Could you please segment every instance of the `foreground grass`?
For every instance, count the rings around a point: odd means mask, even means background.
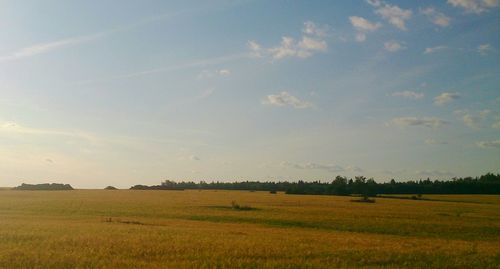
[[[500,196],[470,196],[470,203],[462,198],[457,202],[428,201],[418,200],[380,199],[374,204],[352,203],[350,197],[274,195],[262,192],[212,191],[78,191],[64,192],[0,191],[0,268],[257,268],[329,268],[336,267],[407,268],[497,268],[500,263]],[[234,210],[231,206],[232,201],[251,206],[255,210]],[[476,203],[485,199],[489,203]]]

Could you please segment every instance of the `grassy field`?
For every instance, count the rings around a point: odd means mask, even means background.
[[[128,191],[81,190],[54,192],[1,190],[0,195],[0,268],[270,268],[350,268],[354,267],[385,268],[500,268],[500,196],[438,196],[424,195],[424,198],[444,201],[411,200],[378,198],[375,203],[353,203],[350,197],[322,196],[301,196],[239,191]],[[252,207],[252,210],[236,210],[231,207],[231,201]]]

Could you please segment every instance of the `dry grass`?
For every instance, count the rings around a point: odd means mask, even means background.
[[[269,268],[350,268],[354,267],[389,268],[497,268],[500,263],[500,196],[470,196],[464,197],[446,196],[447,200],[457,199],[461,202],[421,201],[376,198],[376,203],[352,203],[350,197],[318,196],[297,196],[264,192],[214,191],[128,191],[81,190],[64,192],[40,192],[4,191],[0,193],[0,268]],[[235,210],[230,207],[232,200],[259,210]]]

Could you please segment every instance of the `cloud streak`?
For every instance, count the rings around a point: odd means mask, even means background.
[[[500,149],[500,140],[496,140],[492,141],[480,141],[476,143],[477,146],[481,148],[496,148]]]
[[[81,36],[58,40],[52,42],[36,44],[28,47],[22,48],[9,54],[0,57],[0,62],[5,62],[10,61],[17,60],[51,52],[73,46],[79,45],[83,43],[89,42],[105,36],[105,33],[99,33],[97,34]]]
[[[249,58],[252,56],[248,53],[238,53],[236,54],[232,54],[219,57],[209,58],[199,60],[185,63],[181,63],[165,67],[154,68],[141,71],[134,72],[122,74],[106,78],[86,80],[77,82],[76,84],[88,84],[100,82],[105,82],[133,78],[162,73],[172,72],[187,69],[198,67],[202,67],[220,64],[239,60]],[[221,74],[219,69],[218,74],[221,75],[226,76],[230,74]]]
[[[346,166],[346,167],[338,165],[332,164],[322,164],[314,163],[310,162],[303,164],[288,162],[282,162],[280,166],[287,167],[302,170],[322,170],[333,173],[344,172],[363,172],[363,169],[360,168],[355,166]]]
[[[424,54],[430,54],[435,53],[439,51],[443,51],[444,50],[449,49],[449,47],[442,45],[439,46],[431,47],[426,48],[423,53]]]
[[[401,92],[394,92],[392,95],[392,96],[397,97],[404,97],[404,98],[417,100],[421,99],[425,96],[424,93],[417,92],[411,91],[403,91]]]
[[[448,124],[450,124],[446,121],[438,118],[432,117],[426,117],[422,118],[414,117],[400,117],[392,119],[391,123],[394,125],[399,126],[421,126],[431,128],[438,128]]]

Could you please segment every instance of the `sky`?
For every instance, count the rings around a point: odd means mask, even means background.
[[[62,182],[81,188],[100,188],[110,185],[125,188],[137,184],[159,184],[162,180],[225,181],[258,180],[331,180],[337,175],[374,177],[377,181],[476,176],[489,172],[500,173],[500,0],[383,1],[379,0],[311,1],[258,0],[168,1],[153,0],[135,1],[0,0],[0,186],[14,186],[24,183]]]

